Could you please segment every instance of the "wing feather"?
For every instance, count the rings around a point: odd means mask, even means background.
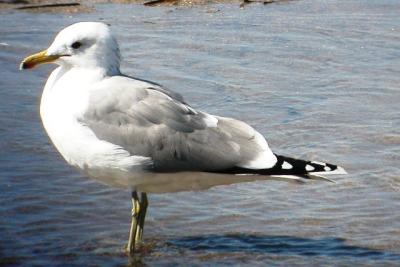
[[[258,159],[266,160],[265,166],[273,165],[275,159],[266,142],[259,142],[259,134],[250,126],[240,121],[233,119],[213,116],[196,110],[186,104],[181,96],[175,93],[167,93],[161,86],[159,91],[155,85],[125,77],[112,77],[113,81],[107,81],[98,89],[91,94],[88,108],[81,121],[88,126],[98,138],[120,146],[133,155],[149,157],[153,160],[152,171],[212,171],[230,168],[237,166],[245,166],[247,162],[251,162]],[[111,87],[107,82],[121,85],[117,88]]]

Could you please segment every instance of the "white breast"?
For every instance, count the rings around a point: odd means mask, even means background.
[[[91,129],[79,122],[79,118],[83,115],[87,108],[89,95],[89,85],[94,83],[103,77],[96,73],[77,71],[71,70],[65,73],[60,67],[53,72],[49,78],[42,95],[40,111],[43,124],[51,140],[55,146],[68,163],[86,172],[92,171],[96,173],[106,170],[110,171],[117,170],[130,173],[141,170],[142,165],[148,164],[149,159],[144,157],[136,156],[132,156],[125,150],[121,147],[99,139],[94,134]]]

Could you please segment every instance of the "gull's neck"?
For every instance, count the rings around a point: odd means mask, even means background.
[[[107,68],[99,67],[75,67],[68,65],[61,65],[51,73],[50,77],[49,77],[45,87],[45,92],[53,89],[57,89],[61,83],[67,83],[71,84],[71,86],[68,90],[76,89],[72,85],[76,85],[80,87],[85,86],[108,77],[122,75],[118,67]]]
[[[77,72],[85,73],[86,75],[91,74],[95,74],[104,77],[109,77],[118,75],[122,75],[119,68],[119,64],[109,64],[104,66],[94,65],[86,64],[88,65],[77,66],[73,66],[68,64],[64,64],[60,66],[62,74]]]

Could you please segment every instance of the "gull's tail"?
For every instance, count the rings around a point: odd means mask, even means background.
[[[306,179],[323,180],[327,181],[334,182],[334,181],[326,177],[333,174],[348,174],[342,167],[335,165],[327,163],[314,161],[309,161],[277,155],[276,154],[277,160],[276,164],[272,168],[264,169],[252,169],[237,167],[224,171],[224,173],[227,173],[239,175],[267,175],[276,178],[289,179],[294,180],[298,180],[301,178]]]

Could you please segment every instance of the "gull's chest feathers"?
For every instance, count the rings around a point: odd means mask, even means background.
[[[89,103],[90,91],[94,84],[101,81],[103,77],[101,73],[72,70],[65,72],[59,67],[52,73],[47,82],[42,97],[40,111],[43,124],[52,142],[68,163],[81,169],[87,171],[102,169],[113,169],[131,172],[135,169],[140,169],[141,162],[138,157],[132,156],[120,147],[97,138],[90,128],[83,124],[80,120],[88,108]]]

